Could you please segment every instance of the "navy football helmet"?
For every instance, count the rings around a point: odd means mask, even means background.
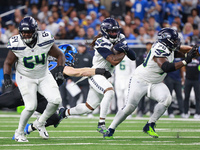
[[[37,33],[38,27],[36,20],[33,17],[29,16],[28,17],[24,17],[20,23],[19,26],[19,32],[21,37],[24,41],[25,43],[30,44],[34,42],[32,41],[36,41],[37,37]]]
[[[75,61],[75,55],[79,52],[77,50],[73,45],[69,44],[64,44],[57,47],[64,53],[66,60],[65,65],[69,66],[73,66]]]
[[[181,45],[180,38],[177,31],[173,29],[169,28],[165,28],[161,29],[158,33],[158,41],[167,47],[170,51],[174,51],[178,49],[180,46]]]
[[[118,40],[120,33],[120,27],[118,23],[115,19],[111,18],[106,18],[106,20],[105,18],[101,24],[100,28],[101,32],[105,38],[111,40],[109,41],[113,43],[116,42]]]

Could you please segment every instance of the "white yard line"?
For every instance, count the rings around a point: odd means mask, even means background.
[[[120,143],[122,144],[118,143],[57,143],[53,144],[15,144],[11,145],[5,144],[6,145],[1,145],[1,147],[7,147],[26,146],[26,147],[31,146],[29,147],[36,146],[58,146],[63,145],[61,146],[68,145],[102,145],[107,144],[105,145],[110,145],[114,146],[114,145],[118,146],[116,145],[121,145],[125,146],[132,145],[142,146],[146,145],[144,146],[149,146],[154,145],[152,146],[158,145],[162,146],[163,145],[169,146],[170,145],[189,145],[193,146],[196,145],[200,145],[200,143],[162,143],[154,144],[156,143],[149,144],[151,143],[147,144],[148,143],[142,144],[133,144],[135,143],[130,144]],[[110,139],[109,141],[111,141]]]

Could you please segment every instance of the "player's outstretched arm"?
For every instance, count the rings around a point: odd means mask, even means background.
[[[68,76],[80,77],[83,76],[92,76],[96,74],[104,75],[106,78],[112,77],[111,76],[110,72],[109,72],[102,68],[87,68],[89,67],[81,68],[74,68],[69,66],[65,66],[64,70],[63,71],[64,74]]]
[[[69,66],[65,66],[63,72],[65,75],[77,77],[86,76],[90,76],[95,75],[95,68],[74,68]]]

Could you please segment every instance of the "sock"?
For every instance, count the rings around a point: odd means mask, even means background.
[[[105,125],[105,121],[103,122],[98,122],[98,126]]]
[[[18,128],[18,132],[21,132],[19,133],[24,132],[24,129],[29,119],[33,113],[35,111],[30,111],[25,108],[21,113],[19,124]]]
[[[123,110],[119,110],[114,118],[114,119],[110,125],[109,128],[114,129],[121,123],[125,120],[128,115],[124,113],[124,111]]]
[[[114,91],[112,90],[108,90],[104,95],[104,96],[101,102],[100,109],[100,118],[106,118],[108,110],[110,106],[110,103],[114,95]]]
[[[154,112],[150,118],[151,119],[147,122],[150,123],[154,122],[154,123],[163,115],[167,108],[166,106],[161,103],[159,103],[155,106],[154,111]]]
[[[43,113],[40,117],[38,121],[41,123],[46,123],[46,120],[53,115],[56,111],[59,105],[59,104],[48,103],[46,107],[46,108]]]

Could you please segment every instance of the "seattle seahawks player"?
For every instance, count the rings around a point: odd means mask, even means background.
[[[158,134],[155,131],[154,126],[155,128],[155,123],[162,115],[170,104],[172,99],[168,87],[162,82],[168,72],[174,71],[188,64],[197,53],[197,46],[192,47],[188,46],[180,46],[180,39],[178,35],[178,32],[170,28],[162,28],[158,33],[158,40],[153,44],[151,49],[143,63],[137,67],[130,80],[129,91],[127,98],[127,102],[125,106],[120,110],[119,110],[114,119],[109,127],[108,132],[105,133],[104,136],[105,139],[113,139],[113,135],[117,126],[125,120],[127,116],[131,114],[136,108],[141,98],[146,95],[148,97],[157,101],[159,103],[154,107],[154,112],[145,126],[144,125],[143,131],[151,136],[151,137],[158,138]],[[183,61],[172,63],[174,58],[174,54],[176,50],[179,50],[180,52],[187,53],[187,55]]]
[[[90,45],[93,49],[94,47],[95,53],[93,59],[93,67],[91,68],[104,68],[109,71],[113,72],[116,65],[120,63],[126,54],[130,59],[135,60],[135,53],[131,50],[128,48],[127,43],[125,40],[125,36],[124,35],[120,33],[120,27],[118,23],[115,19],[111,18],[107,18],[105,19],[104,19],[100,26],[101,34],[97,35],[94,39]],[[114,91],[113,86],[104,76],[100,75],[95,75],[91,77],[90,76],[89,81],[90,87],[86,103],[82,103],[77,105],[76,107],[68,109],[61,108],[59,112],[65,117],[71,115],[78,115],[88,113],[90,113],[96,108],[100,105],[100,116],[97,129],[100,133],[103,133],[107,131],[106,127],[105,126],[105,121],[108,109],[109,109],[110,103],[111,100],[114,95]],[[114,54],[111,50],[113,46],[116,50],[120,52],[119,54]]]
[[[77,54],[77,50],[73,45],[69,44],[64,44],[57,47],[64,53],[66,59],[65,63],[65,67],[63,71],[63,73],[66,79],[69,76],[90,76],[96,74],[101,74],[107,77],[111,76],[109,72],[104,69],[100,68],[78,68],[76,69],[72,67],[74,63],[75,59],[75,55]],[[19,106],[24,105],[21,94],[18,87],[15,87],[13,90],[5,92],[4,94],[0,95],[0,108],[15,108]],[[38,107],[37,105],[36,111],[42,114],[45,109],[47,105],[47,101],[46,98],[39,93],[37,91],[37,99]],[[45,127],[52,125],[56,128],[61,121],[61,119],[56,112],[49,118],[48,118],[46,122]],[[57,63],[55,59],[51,57],[50,61],[48,67],[54,77],[58,77],[55,75],[57,72],[55,68],[57,67]],[[24,130],[25,134],[29,134],[36,129],[33,125],[32,123],[28,124],[27,124]],[[58,85],[62,84],[63,81],[62,78],[56,80]]]

